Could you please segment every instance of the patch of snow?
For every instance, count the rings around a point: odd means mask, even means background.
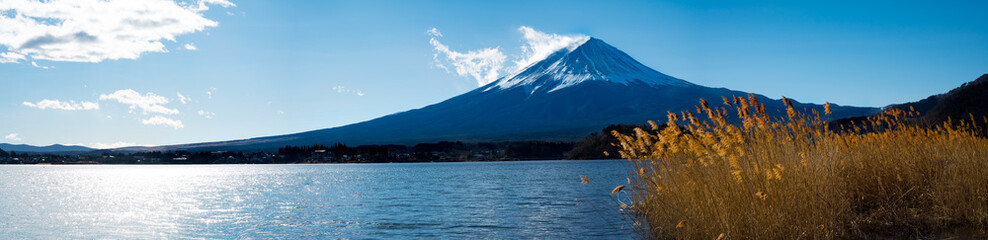
[[[595,38],[588,38],[583,41],[578,41],[568,46],[564,47],[549,55],[543,60],[533,63],[527,67],[496,81],[487,87],[484,91],[488,91],[496,89],[508,89],[522,86],[532,89],[532,93],[541,88],[551,92],[580,84],[587,81],[605,81],[628,85],[635,83],[645,84],[653,87],[666,85],[673,86],[690,86],[694,84],[661,73],[643,65],[623,52]]]

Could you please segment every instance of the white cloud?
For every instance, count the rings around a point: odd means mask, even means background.
[[[583,35],[569,35],[549,34],[539,31],[527,26],[518,27],[518,30],[523,33],[523,37],[526,41],[526,45],[521,47],[523,53],[519,60],[515,61],[516,67],[515,71],[520,70],[536,62],[543,60],[551,54],[563,48],[574,48],[587,41],[590,37]]]
[[[434,58],[433,65],[435,67],[440,68],[444,70],[448,73],[450,72],[448,68],[443,63],[438,60],[438,53],[437,53],[432,57]]]
[[[177,114],[180,112],[176,109],[168,108],[162,105],[169,103],[168,99],[150,92],[144,95],[141,94],[131,89],[124,90],[119,90],[111,94],[101,94],[99,97],[100,100],[114,100],[120,103],[129,105],[132,112],[135,108],[140,108],[144,114],[152,113],[169,114]]]
[[[192,43],[187,43],[189,44],[185,44],[184,47],[185,49],[194,51],[199,49]]]
[[[212,119],[215,115],[215,113],[213,112],[209,112],[202,110],[197,111],[198,115],[205,117],[207,119]]]
[[[432,28],[427,31],[427,34],[433,37],[443,37],[442,33],[436,28]]]
[[[433,66],[449,71],[447,64],[452,64],[458,76],[470,76],[477,80],[478,85],[482,86],[486,84],[497,80],[500,76],[504,67],[505,55],[500,51],[500,47],[479,49],[465,52],[451,51],[448,46],[441,43],[436,39],[443,36],[436,27],[425,32],[431,36],[430,43],[434,47]],[[515,67],[510,72],[515,72],[523,69],[536,62],[543,60],[551,54],[561,49],[566,48],[572,49],[587,41],[591,37],[579,34],[569,35],[550,34],[538,31],[528,26],[518,27],[526,43],[521,48],[522,54],[514,58]]]
[[[431,36],[433,29],[439,35],[433,35],[430,42],[434,49],[434,60],[435,66],[448,70],[444,63],[452,64],[458,76],[469,76],[474,78],[480,86],[496,81],[507,57],[501,52],[499,47],[475,50],[471,50],[466,52],[459,52],[451,50],[448,46],[441,43],[435,38],[442,35],[434,28],[429,31]],[[441,60],[440,55],[446,56]]]
[[[208,98],[211,99],[212,97],[213,92],[217,90],[215,87],[211,87],[206,93]]]
[[[202,0],[192,3],[156,0],[84,0],[62,1],[10,0],[4,0],[0,6],[0,26],[4,26],[0,33],[0,47],[7,49],[3,61],[8,63],[14,54],[36,60],[80,62],[100,62],[104,60],[135,59],[148,52],[167,52],[163,41],[175,41],[176,36],[202,31],[207,27],[216,27],[218,23],[203,16],[202,11],[208,10],[210,5],[218,5],[224,7],[234,7],[234,3],[224,0]]]
[[[70,110],[98,110],[99,108],[98,103],[92,102],[81,101],[77,103],[77,102],[71,100],[67,101],[53,100],[45,99],[36,103],[26,102],[22,102],[23,105],[33,108],[43,109]]]
[[[18,136],[20,134],[16,133],[11,133],[5,136],[6,141],[7,140],[14,141],[19,141],[23,140]]]
[[[46,66],[42,66],[38,64],[34,61],[33,62],[32,60],[31,65],[37,68],[46,69],[54,68],[55,67]]]
[[[358,89],[349,89],[343,86],[336,86],[331,89],[339,93],[353,94],[359,96],[364,96],[364,92],[363,94],[362,91]]]
[[[188,97],[187,97],[180,93],[176,93],[177,97],[178,95],[179,101],[183,104],[187,104],[187,103],[192,101],[192,99]]]
[[[236,5],[226,0],[202,0],[198,2],[198,7],[194,10],[201,11],[209,10],[209,8],[207,4],[212,5],[218,5],[225,8],[231,7],[235,7]]]
[[[0,53],[0,63],[16,63],[20,61],[25,59],[24,55],[12,52],[2,52],[4,53]]]
[[[184,128],[184,126],[181,120],[176,120],[165,117],[158,115],[160,116],[155,116],[148,119],[141,120],[144,125],[157,125],[170,126],[176,129]]]

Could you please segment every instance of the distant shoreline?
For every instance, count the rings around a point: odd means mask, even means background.
[[[68,166],[91,165],[178,165],[334,165],[357,164],[399,164],[422,163],[458,163],[481,162],[527,162],[550,161],[594,161],[617,160],[622,159],[512,159],[510,160],[479,160],[457,161],[424,161],[402,162],[317,162],[307,163],[303,162],[291,163],[83,163],[75,162],[53,163],[37,163],[27,164],[5,163],[0,163],[0,166]]]

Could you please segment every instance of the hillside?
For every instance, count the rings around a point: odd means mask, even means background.
[[[746,96],[750,93],[721,88],[705,87],[666,75],[642,64],[624,52],[596,38],[586,38],[573,43],[515,73],[463,94],[429,106],[344,126],[284,135],[231,141],[119,149],[136,151],[187,150],[193,151],[226,150],[236,151],[271,150],[288,145],[332,144],[338,142],[350,145],[377,144],[413,144],[425,142],[452,141],[477,142],[541,140],[546,141],[575,141],[610,124],[641,124],[649,120],[663,119],[668,111],[692,111],[700,98],[719,102],[722,96]],[[865,115],[877,112],[875,108],[841,106],[834,103],[832,119]],[[784,112],[782,101],[756,94],[770,114],[778,116]],[[822,112],[822,105],[794,102],[797,108],[804,111],[816,110]]]

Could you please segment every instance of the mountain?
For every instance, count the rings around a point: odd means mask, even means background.
[[[889,109],[893,108],[905,111],[914,111],[919,114],[917,118],[907,120],[907,123],[928,127],[940,125],[950,118],[956,124],[960,119],[970,124],[972,117],[980,128],[978,133],[982,136],[988,136],[988,99],[988,74],[984,74],[975,80],[964,84],[945,93],[933,95],[918,101],[889,105],[882,109]],[[870,129],[867,117],[878,115],[878,112],[874,114],[838,119],[829,122],[830,129],[851,129],[856,126],[862,129]]]
[[[0,143],[0,149],[8,152],[12,151],[19,152],[80,152],[96,150],[96,149],[85,147],[84,146],[64,145],[57,144],[46,146],[35,146],[23,144],[16,144]]]
[[[907,109],[911,106],[923,115],[924,120],[932,122],[941,122],[947,120],[948,118],[956,120],[961,119],[969,119],[973,116],[978,121],[983,121],[983,118],[988,117],[988,74],[984,74],[975,80],[964,84],[946,93],[942,94],[934,95],[920,101],[896,105],[892,106],[903,109]]]
[[[965,83],[958,87],[953,89],[946,93],[934,95],[918,101],[900,104],[891,105],[890,108],[896,108],[909,111],[910,107],[921,115],[921,120],[927,124],[940,124],[948,119],[958,120],[963,119],[969,121],[973,116],[976,121],[981,122],[988,118],[988,74],[984,74],[973,81]]]
[[[746,92],[700,86],[659,72],[644,65],[618,49],[596,38],[585,38],[559,50],[515,73],[476,89],[433,105],[344,126],[284,135],[231,141],[152,147],[143,147],[120,149],[141,151],[182,149],[194,151],[215,150],[271,150],[288,145],[345,143],[349,145],[372,144],[409,144],[442,141],[573,140],[577,140],[610,124],[641,124],[649,120],[663,120],[668,110],[675,112],[694,110],[700,97],[719,104],[721,96],[748,96]],[[876,112],[875,108],[852,107],[833,105],[833,118],[867,115]],[[782,101],[757,95],[770,114],[782,114],[784,107]],[[823,111],[821,105],[793,102],[798,109]]]
[[[977,121],[981,121],[988,116],[988,74],[985,74],[974,81],[966,83],[959,87],[939,96],[937,104],[930,109],[924,116],[928,121],[934,121],[938,122],[947,120],[948,118],[953,119],[969,119],[973,116]]]
[[[621,51],[595,38],[587,38],[587,39],[575,42],[570,47],[564,48],[548,56],[543,60],[535,63],[514,74],[482,88],[484,91],[501,90],[516,88],[524,88],[534,94],[538,92],[544,94],[590,81],[600,81],[621,84],[628,86],[633,84],[654,87],[669,86],[688,87],[694,84],[664,74],[645,66]]]

